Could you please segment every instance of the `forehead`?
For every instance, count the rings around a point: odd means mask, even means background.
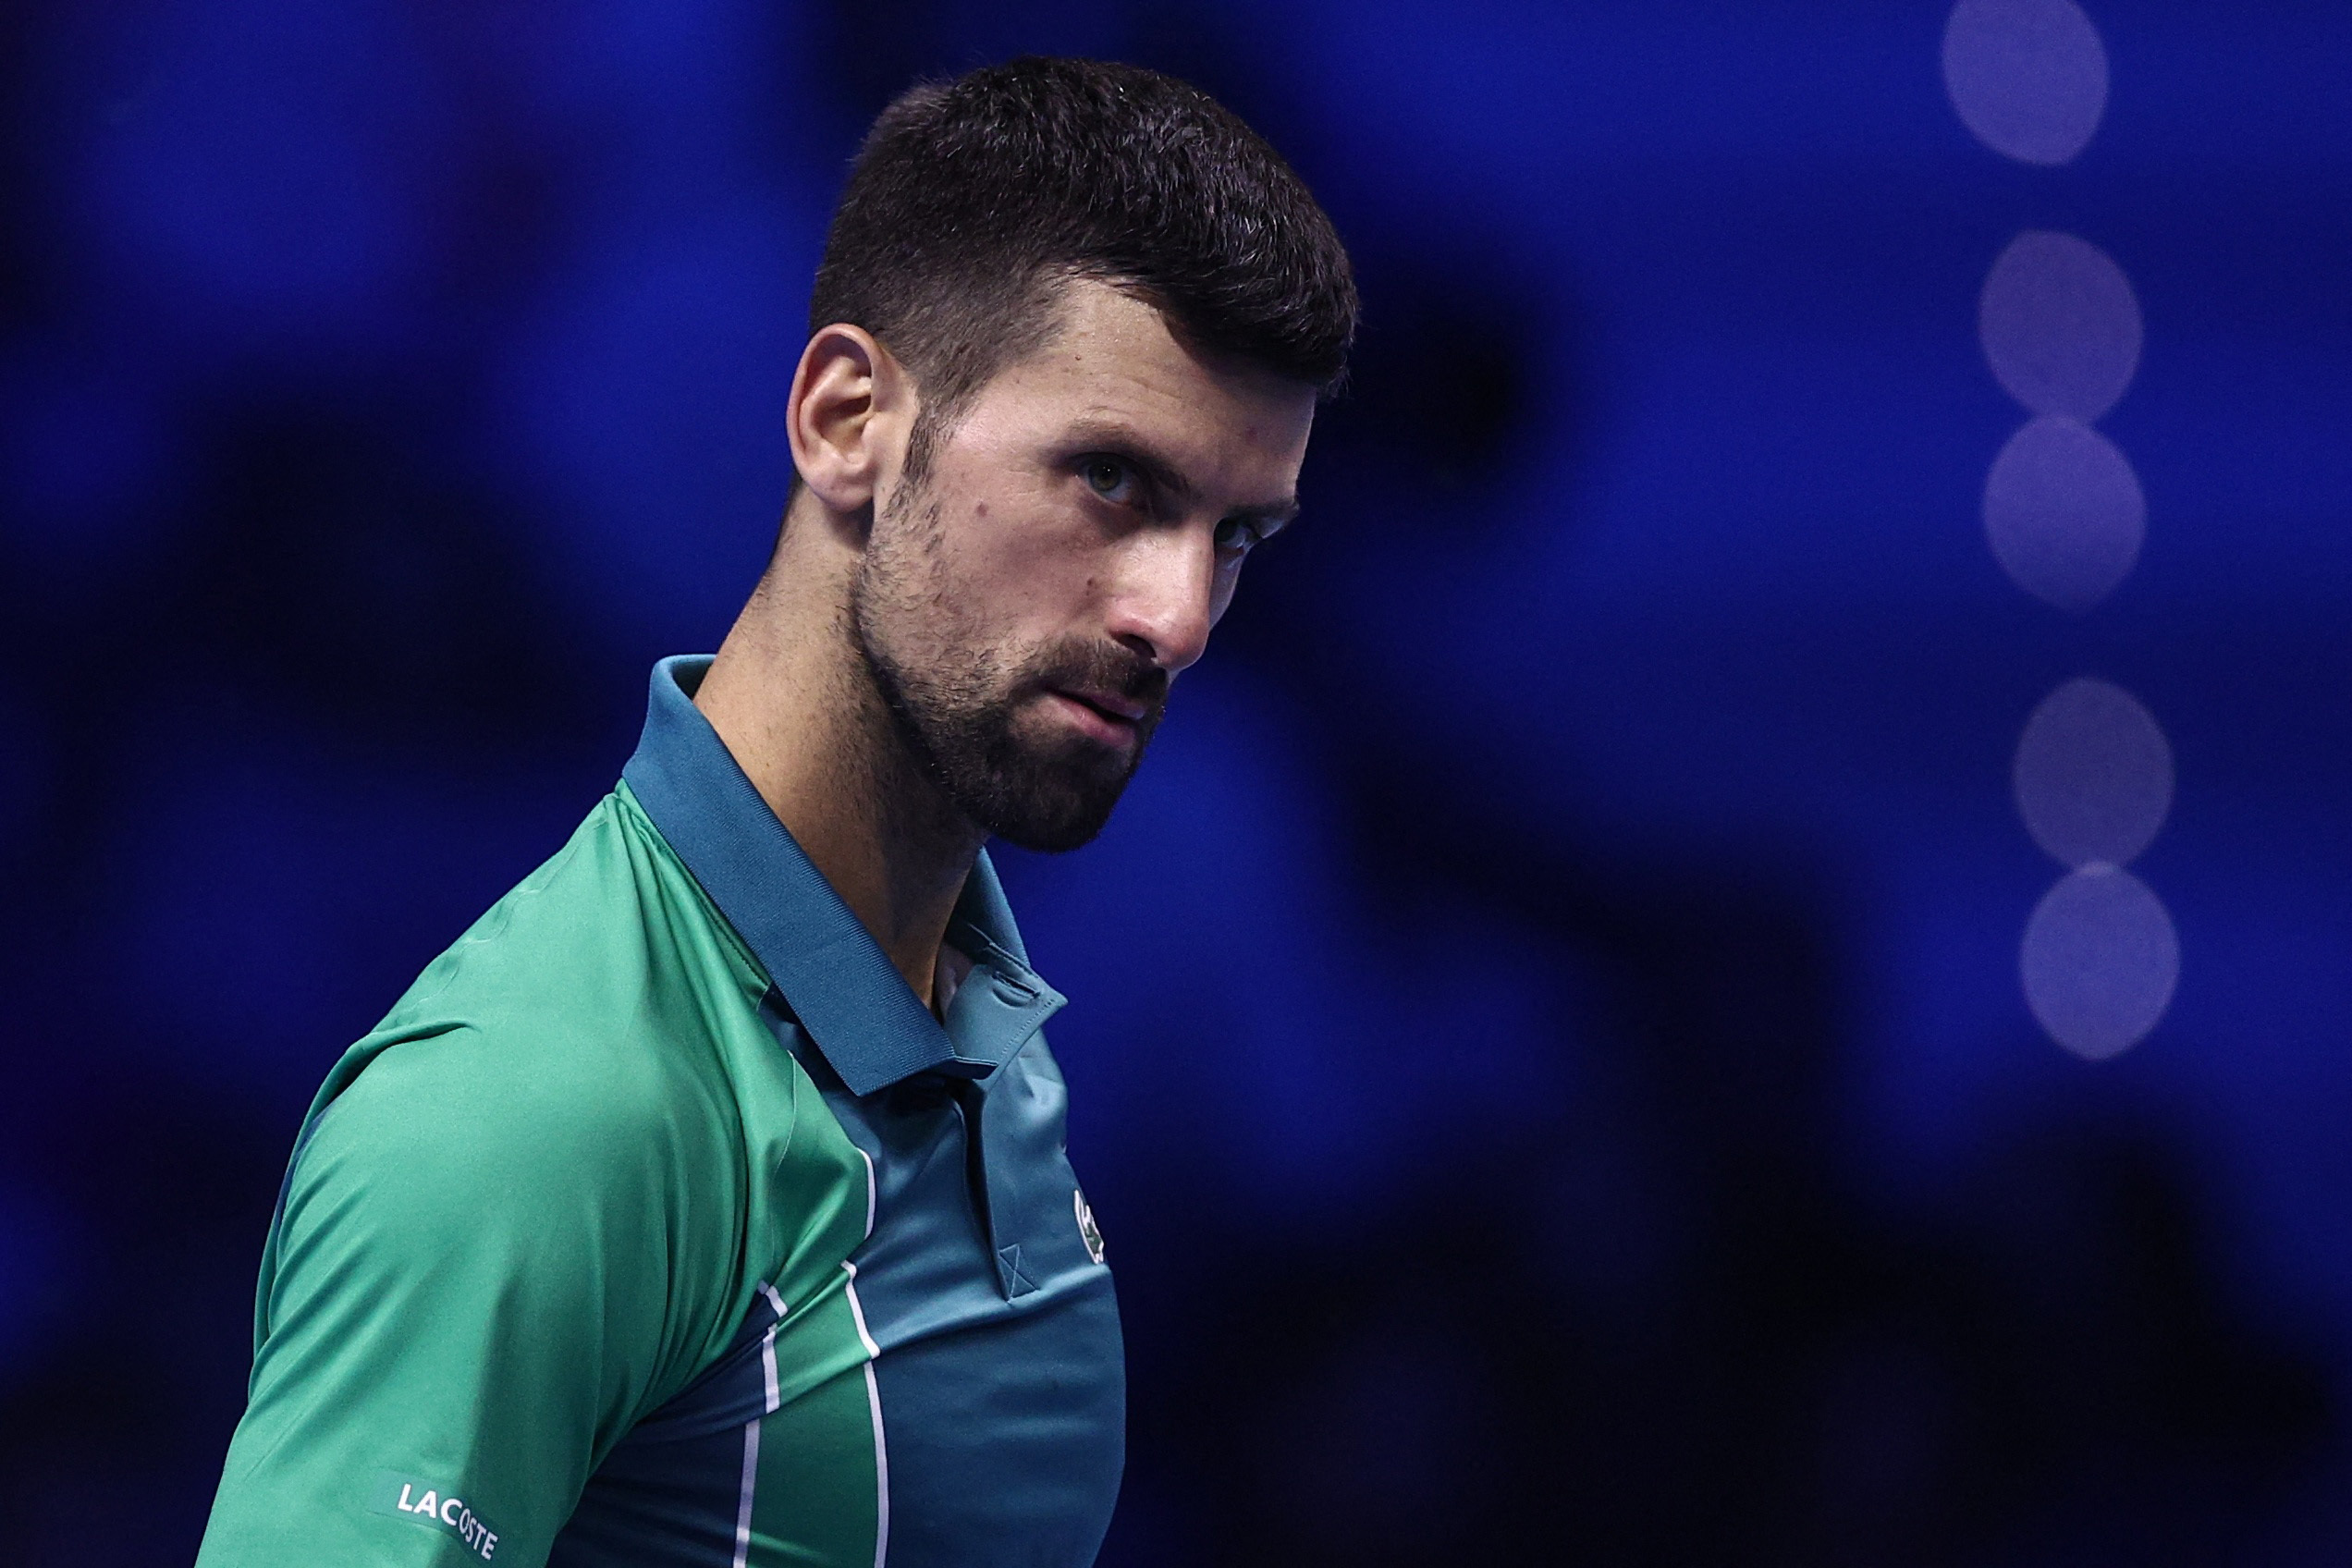
[[[1002,369],[976,393],[958,434],[976,444],[1054,439],[1059,431],[1076,427],[1125,429],[1138,438],[1170,447],[1202,483],[1262,484],[1276,468],[1294,477],[1312,424],[1316,389],[1258,368],[1189,348],[1174,335],[1158,310],[1096,279],[1077,279],[1065,286],[1058,300],[1058,328],[1044,345]]]

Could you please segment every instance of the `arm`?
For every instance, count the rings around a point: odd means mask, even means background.
[[[199,1562],[206,1568],[265,1568],[271,1564],[540,1564],[594,1464],[677,1368],[681,1326],[668,1319],[675,1164],[647,1119],[634,1119],[465,1031],[392,1047],[321,1114],[296,1158],[264,1265],[262,1324],[247,1412],[235,1435]]]

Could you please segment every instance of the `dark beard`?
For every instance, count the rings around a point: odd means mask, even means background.
[[[1164,710],[1169,677],[1157,665],[1118,644],[1069,638],[1048,644],[1011,674],[989,652],[974,652],[951,669],[917,670],[896,659],[874,630],[881,595],[871,573],[861,570],[851,596],[851,634],[899,739],[923,776],[939,787],[954,808],[975,826],[1021,848],[1054,853],[1078,848],[1098,836],[1136,768]],[[1015,717],[1047,692],[1100,690],[1145,704],[1132,748],[1121,751],[1073,733],[1039,742],[1017,735]]]

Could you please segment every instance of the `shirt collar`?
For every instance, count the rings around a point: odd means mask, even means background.
[[[851,1092],[862,1096],[925,1071],[983,1079],[1019,1052],[1065,1000],[1033,971],[988,856],[979,853],[949,923],[949,938],[974,965],[952,998],[944,1025],[920,1002],[876,943],[775,815],[691,699],[711,662],[709,655],[680,655],[661,660],[653,670],[647,717],[638,748],[623,771],[624,785],[663,838],[758,959],[797,1020]]]

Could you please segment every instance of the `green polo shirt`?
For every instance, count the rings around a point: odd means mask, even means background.
[[[707,660],[668,660],[656,669],[645,738],[625,778],[560,851],[465,934],[329,1074],[301,1131],[263,1256],[249,1408],[233,1439],[200,1564],[754,1564],[1079,1565],[1093,1560],[1117,1488],[1124,1409],[1115,1310],[1098,1234],[1063,1155],[1061,1083],[1038,1027],[1061,1000],[1033,973],[984,857],[949,935],[974,964],[943,1023],[925,1010],[759,799],[688,699]]]

